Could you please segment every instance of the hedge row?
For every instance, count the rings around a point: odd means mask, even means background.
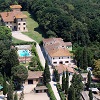
[[[48,89],[48,93],[50,97],[50,100],[57,100],[52,89],[50,84],[49,83],[47,84],[46,85]]]
[[[38,66],[39,70],[43,71],[44,69],[39,59],[39,56],[38,56],[35,46],[36,48],[36,44],[35,43],[32,47],[31,51],[33,54],[34,55],[37,57]]]
[[[36,42],[21,42],[19,43],[12,43],[12,45],[28,45],[32,44],[36,45]]]
[[[59,83],[57,83],[56,86],[60,96],[61,100],[66,100],[66,96],[65,95],[62,91],[61,87]]]

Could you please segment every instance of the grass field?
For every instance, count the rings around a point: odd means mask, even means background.
[[[43,37],[43,33],[38,26],[39,26],[37,22],[35,21],[31,15],[31,13],[30,15],[27,11],[23,11],[24,14],[28,16],[26,17],[28,17],[26,22],[27,24],[28,32],[23,32],[23,34],[27,35],[31,38],[38,42],[38,44],[41,40],[42,42]]]
[[[12,38],[12,42],[15,43],[21,43],[26,41],[19,40],[13,37]]]

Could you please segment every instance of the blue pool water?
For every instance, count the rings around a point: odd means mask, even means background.
[[[28,50],[18,50],[18,55],[21,57],[27,57],[31,56],[31,52]]]

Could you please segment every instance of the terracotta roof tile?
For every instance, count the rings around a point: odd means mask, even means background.
[[[75,72],[73,68],[69,67],[66,65],[59,64],[59,65],[55,67],[56,71],[57,69],[59,74],[63,73],[64,70],[64,73],[67,69],[69,73],[70,72],[74,73]]]
[[[17,19],[18,18],[26,18],[28,17],[21,12],[19,11],[13,11],[11,12],[4,12],[0,13],[0,15],[2,18],[4,22],[13,22],[16,16]]]
[[[14,8],[22,8],[22,6],[20,5],[12,5],[9,7],[13,9]]]
[[[71,54],[67,49],[59,48],[57,49],[56,49],[49,51],[48,52],[51,57],[58,57],[67,56],[71,56]]]
[[[28,78],[26,79],[32,79],[42,77],[43,71],[28,71]]]

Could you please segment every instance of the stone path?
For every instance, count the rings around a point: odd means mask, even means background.
[[[12,34],[13,37],[17,39],[29,42],[36,42],[37,43],[36,48],[39,58],[43,67],[45,67],[45,60],[40,47],[38,43],[37,42],[26,35],[23,34],[19,31],[13,31]]]

